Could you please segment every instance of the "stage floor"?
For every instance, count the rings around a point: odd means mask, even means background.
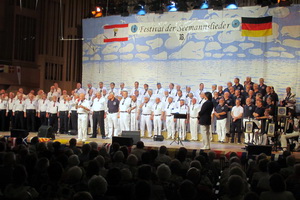
[[[175,152],[181,147],[185,147],[189,151],[199,152],[203,145],[202,141],[183,141],[183,145],[175,143],[176,142],[172,143],[173,140],[166,139],[163,141],[153,141],[153,138],[141,138],[141,141],[143,141],[146,148],[149,149],[157,149],[163,145],[167,147],[170,151]],[[211,150],[216,152],[220,155],[228,155],[232,152],[236,152],[240,155],[246,155],[247,153],[246,148],[245,150],[246,145],[242,144],[222,143],[215,142],[211,142]],[[88,135],[87,141],[84,143],[95,142],[100,146],[105,146],[108,150],[112,142],[112,139],[102,139],[98,134],[98,138],[88,138],[92,135]],[[77,140],[77,135],[58,134],[57,133],[55,141],[59,141],[62,144],[68,145],[70,139],[75,137]],[[37,136],[37,132],[30,132],[27,141],[30,142],[31,138]],[[6,137],[10,136],[10,132],[0,132],[0,137]],[[300,161],[300,152],[293,152],[297,160]],[[272,152],[272,154],[278,156],[282,154],[282,151],[278,151],[276,152]],[[78,142],[79,147],[83,145],[83,142]],[[135,147],[134,145],[130,150]]]

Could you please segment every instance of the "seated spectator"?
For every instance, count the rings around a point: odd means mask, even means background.
[[[103,157],[104,156],[99,155],[95,158],[93,159],[96,160],[98,162],[99,170],[99,175],[104,176],[102,177],[106,177],[107,171],[107,169],[105,167],[105,161]]]
[[[74,138],[73,138],[69,140],[69,148],[73,150],[74,154],[78,155],[81,154],[81,150],[80,149],[76,147],[77,143],[77,140]]]
[[[103,177],[99,175],[99,176],[94,175],[88,182],[88,185],[89,191],[91,194],[94,200],[106,199],[105,198],[105,194],[107,190],[107,182]]]
[[[260,180],[261,179],[265,177],[269,177],[268,170],[267,172],[268,166],[269,161],[267,159],[263,159],[261,160],[260,160],[258,165],[259,171],[254,173],[251,181],[251,187],[253,191],[257,191],[257,185]]]
[[[136,145],[136,148],[133,149],[131,153],[132,154],[136,155],[139,161],[141,161],[141,157],[144,152],[145,152],[144,147],[144,143],[142,141],[138,141]]]
[[[93,200],[93,197],[92,196],[89,192],[84,191],[78,192],[75,194],[74,193],[73,200],[84,200],[82,199],[87,200]]]
[[[298,199],[300,199],[300,164],[296,164],[295,166],[294,164],[294,173],[286,179],[287,189],[289,191],[293,193],[295,198]]]
[[[166,146],[162,146],[159,148],[159,152],[158,155],[155,160],[155,164],[158,165],[162,164],[163,163],[167,165],[169,165],[171,161],[171,159],[167,154],[167,150]]]
[[[296,160],[294,156],[288,156],[286,159],[286,163],[287,167],[283,168],[281,168],[280,173],[283,177],[285,179],[287,178],[294,173],[294,166],[296,162]]]
[[[12,183],[10,184],[5,188],[4,195],[7,199],[20,199],[25,200],[30,199],[37,198],[39,194],[37,192],[34,188],[31,187],[26,185],[27,175],[26,169],[21,165],[17,165],[13,171],[12,178]]]
[[[295,199],[292,193],[288,191],[286,191],[286,185],[283,178],[280,174],[274,173],[276,174],[271,175],[270,180],[269,178],[270,191],[262,192],[260,196],[261,198],[261,200],[271,200],[269,199],[276,200],[293,200]]]
[[[243,179],[238,175],[233,175],[229,177],[227,185],[227,190],[226,195],[225,195],[220,199],[225,200],[243,200],[245,192],[244,183]]]
[[[272,161],[268,163],[268,172],[269,176],[266,176],[260,179],[257,185],[258,192],[259,194],[264,191],[268,191],[270,190],[270,186],[269,181],[270,176],[276,173],[279,173],[280,169],[280,167],[278,163],[274,161]]]

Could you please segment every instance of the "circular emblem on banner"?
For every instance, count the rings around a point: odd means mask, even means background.
[[[131,30],[133,33],[137,32],[138,28],[138,26],[137,25],[133,25],[131,28]]]
[[[235,28],[239,27],[240,25],[240,21],[236,19],[232,22],[232,27]]]

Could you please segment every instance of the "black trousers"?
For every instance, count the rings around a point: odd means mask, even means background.
[[[6,118],[6,129],[5,127],[6,131],[10,130],[14,127],[15,121],[15,116],[12,115],[12,110],[10,110],[9,109],[8,114]]]
[[[48,124],[48,119],[46,117],[46,112],[40,112],[40,122],[41,126],[47,126]]]
[[[104,111],[95,111],[97,112],[93,112],[93,117],[92,115],[93,121],[93,137],[96,137],[97,135],[97,126],[99,123],[100,129],[100,130],[102,137],[105,137],[105,133],[104,120]]]
[[[61,111],[59,112],[60,124],[60,133],[67,133],[68,131],[68,111]]]
[[[24,129],[24,112],[22,111],[15,111],[15,121],[14,128],[17,129]]]
[[[76,130],[77,132],[78,128],[77,124],[78,122],[78,116],[77,111],[71,111],[71,115],[70,116],[71,120],[71,124],[72,130]]]
[[[5,131],[6,119],[6,110],[0,110],[0,131]]]
[[[35,132],[36,126],[36,110],[26,110],[26,115],[27,129],[28,131]]]
[[[53,130],[53,133],[57,133],[58,127],[58,119],[57,114],[49,114],[49,125],[52,126]]]
[[[240,119],[236,120],[237,121],[231,123],[231,133],[232,137],[231,138],[231,142],[234,142],[235,133],[237,132],[238,134],[238,143],[241,143],[242,126],[242,121],[243,120]]]

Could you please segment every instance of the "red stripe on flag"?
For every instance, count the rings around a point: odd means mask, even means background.
[[[252,24],[242,23],[242,30],[261,30],[270,29],[272,28],[272,24],[270,21],[270,23],[254,24]]]
[[[104,26],[104,29],[120,28],[124,28],[128,27],[128,24],[117,24],[113,25],[108,25]]]
[[[126,38],[116,38],[104,39],[104,42],[115,42],[128,41],[128,37],[124,37]]]

